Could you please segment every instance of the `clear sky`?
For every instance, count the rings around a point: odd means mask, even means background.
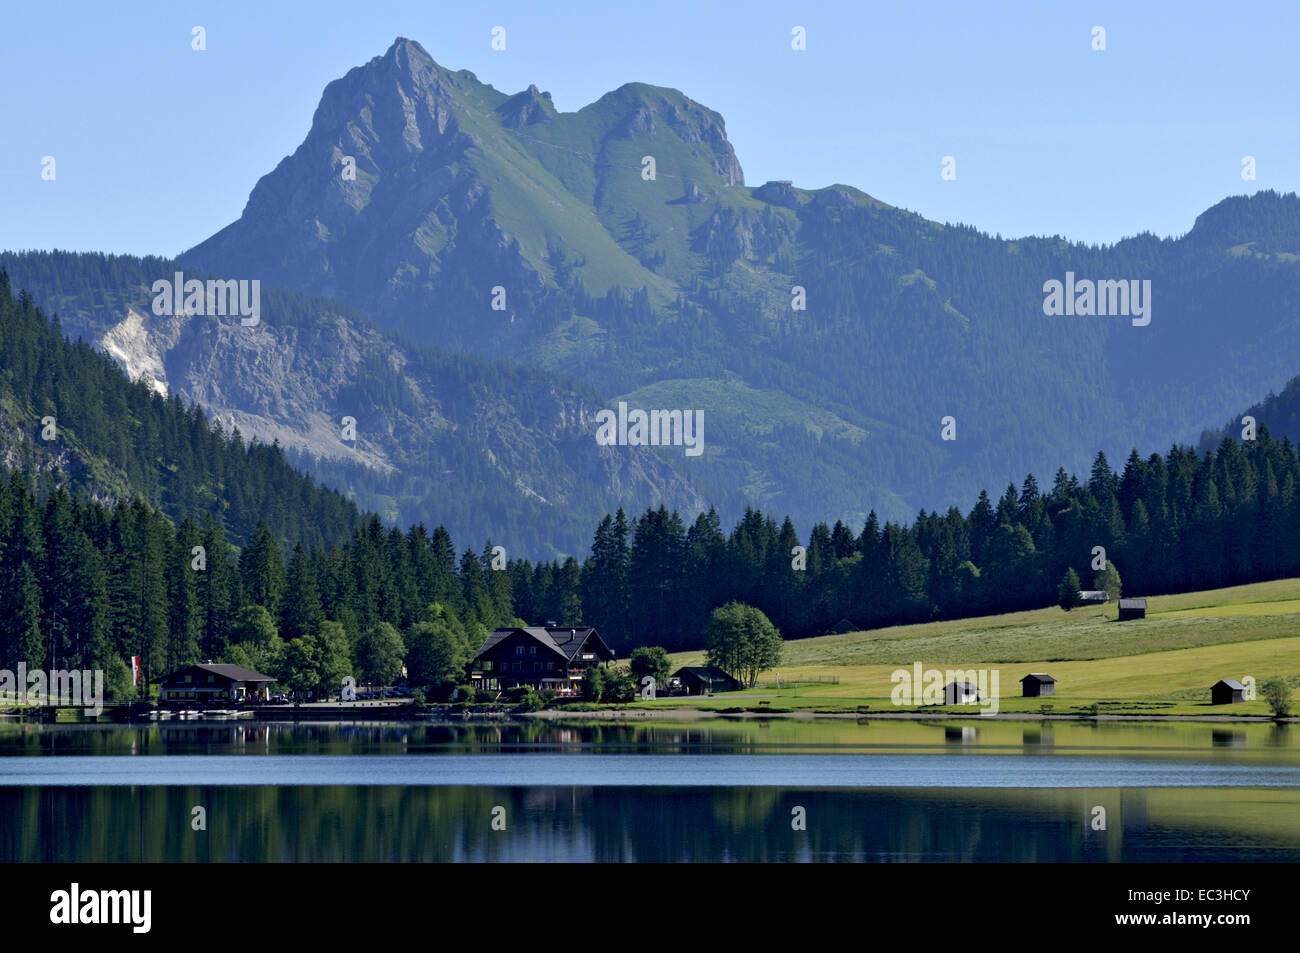
[[[388,2],[373,0],[63,3],[52,1],[6,5],[0,24],[0,86],[5,92],[0,150],[0,249],[50,248],[175,255],[237,218],[254,183],[301,142],[326,83],[385,51],[399,34],[418,41],[445,67],[467,70],[506,93],[536,83],[564,111],[574,111],[625,81],[673,86],[722,115],[750,186],[778,177],[810,189],[841,182],[939,221],[964,222],[1001,235],[1054,234],[1091,242],[1110,242],[1141,231],[1182,235],[1201,211],[1228,195],[1300,188],[1300,2],[1087,2],[689,2]],[[1242,156],[1255,156],[1257,180],[1242,180]],[[940,179],[942,157],[956,158],[956,180]],[[191,49],[192,27],[206,28],[206,51]],[[805,27],[807,50],[791,50],[791,30]],[[491,50],[491,30],[506,27],[506,50]],[[41,180],[44,156],[55,157],[55,181]],[[1093,27],[1105,27],[1106,50],[1093,51]]]

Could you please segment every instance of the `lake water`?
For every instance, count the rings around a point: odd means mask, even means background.
[[[540,860],[1225,861],[1300,861],[1300,734],[1292,726],[1173,723],[786,721],[677,724],[303,725],[0,726],[0,861],[361,861]],[[194,830],[195,808],[203,808],[206,830]]]

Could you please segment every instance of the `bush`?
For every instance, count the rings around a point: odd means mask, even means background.
[[[423,690],[417,689],[412,692],[412,706],[416,708],[422,708],[426,707],[427,699]]]
[[[1290,713],[1290,688],[1285,682],[1279,679],[1273,679],[1260,686],[1261,696],[1269,705],[1274,716],[1278,718],[1287,717]]]
[[[529,688],[522,697],[519,703],[521,708],[525,711],[532,712],[538,711],[545,707],[546,703],[541,695]]]
[[[495,691],[487,689],[477,689],[474,693],[472,701],[476,703],[491,703],[495,701],[497,693]]]
[[[607,702],[618,703],[625,703],[632,702],[637,696],[636,685],[631,676],[621,672],[614,672],[606,682],[603,700]]]

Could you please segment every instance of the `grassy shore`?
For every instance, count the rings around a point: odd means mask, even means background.
[[[999,713],[1094,714],[1160,716],[1269,716],[1269,708],[1262,699],[1229,706],[1211,706],[1209,689],[1217,680],[1254,678],[1258,686],[1273,678],[1283,678],[1291,686],[1294,712],[1300,680],[1300,578],[1150,599],[1146,620],[1118,622],[1114,605],[1065,611],[1056,608],[842,634],[786,642],[783,664],[748,691],[689,699],[675,698],[635,703],[637,708],[689,708],[718,711],[740,708],[820,712],[921,713],[977,714],[976,705],[919,708],[892,704],[892,672],[919,662],[927,669],[957,670],[984,669],[999,673]],[[1055,698],[1020,698],[1020,678],[1031,672],[1047,672],[1057,679]],[[672,666],[705,664],[703,651],[673,655]]]

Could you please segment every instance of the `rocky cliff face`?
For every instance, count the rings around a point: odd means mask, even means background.
[[[705,508],[704,496],[671,456],[646,448],[597,446],[595,414],[606,404],[594,394],[553,375],[409,345],[331,301],[280,291],[265,292],[260,324],[245,328],[237,319],[194,315],[154,315],[149,305],[149,280],[171,275],[173,263],[83,257],[63,271],[103,272],[83,295],[62,291],[63,329],[100,347],[134,379],[146,379],[157,392],[200,405],[215,423],[265,443],[277,442],[325,482],[352,493],[358,504],[402,524],[446,525],[460,541],[495,539],[513,555],[545,556],[583,552],[601,515],[622,505],[632,510],[659,501],[689,514]],[[37,301],[54,294],[22,255],[9,255],[4,264]],[[137,266],[142,274],[128,287],[114,285],[112,275],[128,274]],[[122,311],[100,302],[133,299]],[[346,417],[354,419],[355,440],[343,431]]]

